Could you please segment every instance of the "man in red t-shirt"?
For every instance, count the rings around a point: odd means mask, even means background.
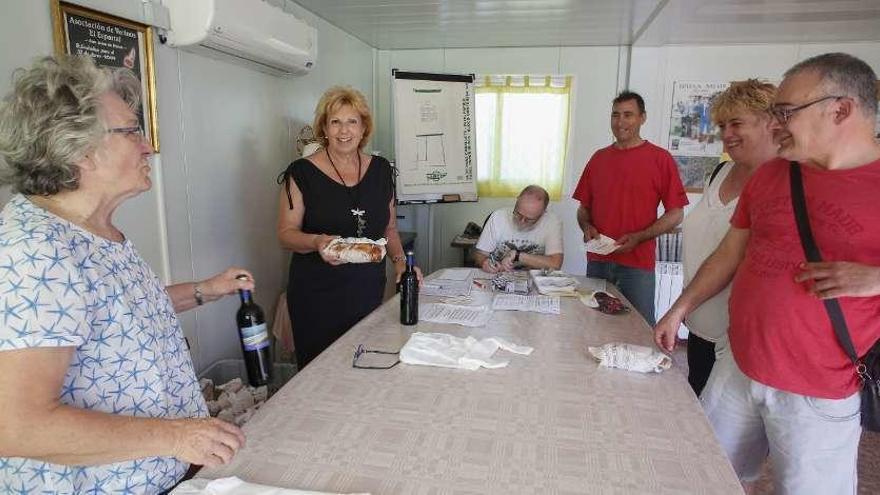
[[[787,71],[771,109],[776,119],[773,131],[781,158],[763,164],[747,183],[734,214],[728,234],[657,327],[658,345],[670,351],[674,343],[668,337],[688,313],[733,280],[730,302],[730,346],[732,357],[723,358],[713,371],[701,400],[718,438],[743,482],[756,480],[769,451],[779,493],[808,494],[856,494],[858,445],[861,433],[859,383],[854,366],[839,343],[822,299],[838,298],[857,353],[862,357],[880,337],[880,209],[875,204],[880,185],[880,144],[872,137],[877,107],[874,71],[864,62],[847,54],[835,53],[812,57]],[[802,174],[809,223],[824,263],[807,263],[797,229],[791,197],[789,160],[794,161]]]
[[[655,238],[679,224],[683,217],[683,208],[688,202],[674,159],[667,151],[641,138],[640,129],[646,120],[644,99],[636,93],[625,91],[612,100],[611,129],[616,140],[613,144],[596,152],[588,162],[573,195],[580,203],[577,218],[586,242],[602,234],[616,240],[619,247],[613,253],[606,255],[588,253],[587,276],[605,279],[615,284],[650,325],[654,325],[655,251]],[[665,211],[658,219],[657,208],[662,201]]]

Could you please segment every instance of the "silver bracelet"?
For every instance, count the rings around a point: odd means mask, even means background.
[[[197,282],[194,286],[194,294],[193,294],[197,305],[199,306],[203,305],[205,301],[204,300],[203,294],[201,290],[200,286]]]

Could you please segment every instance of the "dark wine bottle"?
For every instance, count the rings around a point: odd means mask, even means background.
[[[414,267],[414,256],[412,251],[406,252],[406,268],[401,277],[400,284],[400,322],[404,325],[415,325],[418,321],[418,304],[419,282]]]
[[[239,290],[241,305],[237,312],[236,318],[249,384],[255,387],[265,385],[272,380],[272,364],[270,354],[270,341],[263,311],[253,300],[251,290]]]

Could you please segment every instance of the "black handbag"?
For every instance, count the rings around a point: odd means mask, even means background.
[[[880,431],[880,341],[876,342],[863,358],[859,359],[854,348],[842,310],[837,299],[824,299],[823,303],[830,319],[838,341],[849,357],[861,382],[861,423],[864,429],[875,432]],[[790,162],[790,181],[792,202],[799,235],[807,260],[811,262],[820,262],[822,258],[812,233],[806,208],[806,204],[800,167],[797,162]]]

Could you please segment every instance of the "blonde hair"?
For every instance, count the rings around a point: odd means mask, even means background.
[[[344,106],[351,106],[360,116],[364,132],[358,148],[362,150],[371,137],[373,130],[373,122],[369,106],[363,94],[350,86],[333,86],[323,94],[316,107],[313,127],[316,137],[322,144],[326,144],[327,139],[324,129],[330,114],[334,113]]]
[[[711,102],[711,119],[716,125],[744,111],[753,113],[770,115],[770,111],[777,89],[772,83],[760,81],[756,79],[748,79],[743,81],[735,81],[725,90],[713,96]]]
[[[131,71],[124,69],[118,70],[100,69],[88,56],[61,56],[39,58],[29,69],[18,69],[13,73],[13,88],[0,105],[0,157],[4,158],[0,166],[0,185],[11,185],[15,191],[25,194],[48,196],[64,190],[76,190],[79,186],[79,169],[76,163],[95,149],[107,129],[99,114],[101,97],[109,91],[119,95],[133,111],[137,112],[139,105],[140,83]]]

